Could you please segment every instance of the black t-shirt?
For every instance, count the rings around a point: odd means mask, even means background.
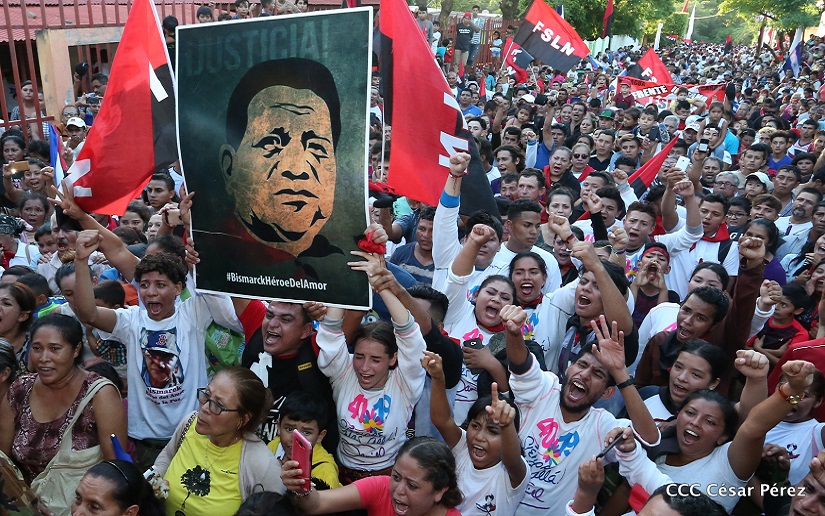
[[[455,50],[468,51],[470,46],[470,42],[474,32],[472,24],[464,25],[461,23],[456,24],[456,31],[457,33],[455,41]]]

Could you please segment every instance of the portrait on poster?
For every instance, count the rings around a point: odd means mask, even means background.
[[[188,190],[196,193],[192,213],[192,237],[202,258],[195,271],[198,289],[256,298],[313,301],[352,307],[369,307],[370,293],[365,275],[353,273],[346,265],[367,222],[366,196],[371,10],[351,9],[304,15],[277,16],[245,21],[196,25],[178,31],[178,131],[182,166]]]

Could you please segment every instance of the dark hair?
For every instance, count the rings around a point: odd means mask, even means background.
[[[627,294],[629,282],[623,267],[605,260],[601,260],[602,265],[614,284],[623,296]],[[586,270],[583,266],[579,276],[581,276]]]
[[[174,283],[186,284],[187,268],[176,256],[165,252],[160,253],[146,255],[138,264],[135,269],[135,278],[139,283],[143,275],[150,272],[155,272],[165,275],[168,279]]]
[[[774,254],[779,246],[780,245],[779,232],[774,222],[764,218],[759,218],[749,221],[744,227],[742,233],[743,234],[753,225],[758,225],[764,227],[768,237],[767,241],[764,242],[767,252]]]
[[[809,160],[815,163],[817,159],[815,154],[807,152],[802,152],[800,153],[796,153],[794,157],[792,162],[792,166],[797,166],[798,162],[805,160]],[[780,167],[781,170],[784,167]]]
[[[146,238],[144,234],[131,227],[122,226],[118,226],[111,231],[115,235],[127,246],[139,243],[146,243]]]
[[[388,356],[392,357],[398,351],[398,347],[392,324],[387,321],[378,321],[369,324],[361,325],[353,334],[350,340],[354,351],[359,341],[367,339],[377,342],[383,345]]]
[[[6,369],[10,370],[9,376],[6,380],[6,386],[9,386],[17,377],[19,370],[19,365],[13,345],[6,339],[0,337],[0,373]]]
[[[539,170],[535,168],[526,168],[520,172],[520,178],[532,177],[536,179],[537,183],[539,189],[546,188],[546,180],[544,174]]]
[[[701,207],[701,205],[707,203],[720,203],[723,207],[723,214],[727,214],[729,207],[729,202],[727,198],[720,194],[716,193],[711,193],[704,196],[699,203]]]
[[[537,266],[545,277],[547,277],[547,267],[546,263],[542,257],[536,253],[531,251],[521,251],[514,256],[510,262],[509,267],[509,276],[512,281],[513,271],[515,268],[518,261],[524,258],[532,258],[537,264]]]
[[[688,292],[682,304],[686,303],[690,297],[694,296],[698,297],[701,301],[714,306],[716,310],[714,316],[714,324],[720,322],[727,314],[729,307],[729,301],[722,290],[714,287],[706,286],[702,286]]]
[[[621,215],[625,210],[625,206],[624,201],[617,187],[610,185],[597,189],[595,194],[602,199],[612,199],[616,204],[618,209],[617,214],[617,219],[621,219]]]
[[[274,492],[258,492],[251,495],[243,501],[235,515],[236,516],[298,516],[298,513],[289,499],[278,493]]]
[[[651,494],[646,504],[650,502],[654,497],[661,496],[667,506],[681,516],[727,516],[727,510],[704,493],[700,491],[688,490],[689,494],[681,494],[685,490],[675,490],[676,496],[668,494],[675,491],[671,490],[671,486],[677,485],[680,487],[685,484],[680,484],[670,483],[659,487]]]
[[[397,456],[399,458],[404,455],[408,455],[416,461],[420,467],[426,472],[424,479],[432,483],[434,491],[447,488],[440,501],[441,505],[452,509],[463,502],[463,496],[458,486],[455,461],[451,451],[443,442],[431,437],[419,436],[405,442],[399,450]]]
[[[228,102],[226,122],[226,141],[236,149],[240,146],[248,124],[248,105],[257,94],[267,88],[275,86],[285,86],[300,90],[310,90],[322,99],[329,110],[333,147],[336,149],[341,132],[340,103],[334,77],[324,65],[317,61],[300,58],[288,58],[261,62],[249,69],[243,76],[235,87]]]
[[[158,248],[160,252],[168,254],[178,258],[182,263],[185,262],[186,256],[186,250],[182,241],[178,236],[171,234],[157,236],[155,240],[152,241],[151,245]]]
[[[739,425],[739,416],[734,404],[723,395],[716,390],[702,389],[689,394],[680,410],[684,410],[693,400],[702,399],[718,404],[723,413],[724,423],[724,427],[723,431],[726,438],[726,442],[732,440]]]
[[[443,322],[449,307],[449,301],[446,295],[428,285],[422,284],[416,284],[406,289],[411,297],[428,301],[430,305],[429,313],[433,320],[439,323]]]
[[[101,361],[84,368],[86,371],[94,373],[112,382],[119,392],[123,394],[124,386],[122,379],[114,368],[109,362]]]
[[[29,318],[20,324],[22,329],[27,330],[31,326],[33,319],[33,313],[36,308],[36,297],[30,288],[26,285],[17,282],[13,283],[0,283],[0,291],[4,290],[8,290],[10,295],[17,303],[21,312],[29,314]]]
[[[528,199],[517,199],[510,204],[507,215],[509,221],[512,221],[521,218],[523,212],[529,212],[541,214],[542,208],[538,202]]]
[[[36,297],[41,295],[49,297],[51,291],[47,279],[42,275],[35,273],[30,273],[19,277],[17,280],[18,283],[28,286]]]
[[[762,153],[762,160],[767,160],[771,153],[771,148],[766,144],[758,143],[754,143],[743,152],[743,154],[748,151]]]
[[[102,85],[106,85],[107,84],[109,79],[108,75],[107,75],[103,73],[96,73],[91,76],[91,81],[95,81],[96,80],[102,84]]]
[[[179,24],[179,20],[175,17],[170,15],[163,18],[162,23],[162,29],[170,31],[174,31]]]
[[[30,201],[36,201],[40,203],[44,210],[45,214],[50,214],[51,206],[46,196],[36,193],[25,193],[21,198],[18,204],[18,208],[21,212],[26,204]]]
[[[477,418],[482,413],[486,414],[486,407],[492,404],[492,395],[486,395],[477,399],[471,406],[462,427],[466,430],[471,422]],[[499,398],[506,401],[509,405],[515,409],[515,416],[513,421],[514,429],[518,432],[520,428],[520,412],[514,401],[508,396],[502,396]]]
[[[125,306],[125,291],[123,287],[119,282],[112,280],[108,280],[98,283],[93,289],[95,300],[101,300],[107,307],[121,307]]]
[[[35,242],[41,237],[45,235],[52,235],[52,230],[50,222],[48,221],[35,230],[34,236]]]
[[[601,178],[604,182],[604,186],[610,186],[616,184],[611,174],[605,171],[592,171],[589,176],[591,178]],[[634,165],[635,167],[635,162]]]
[[[175,186],[175,182],[171,175],[163,172],[155,173],[151,176],[150,181],[161,181],[165,183],[166,189],[174,192]]]
[[[325,399],[314,393],[305,391],[294,391],[288,395],[278,409],[279,418],[288,418],[296,421],[308,423],[314,421],[318,423],[319,429],[324,430],[326,421],[329,419],[329,414],[331,409]]]
[[[620,156],[615,162],[615,167],[617,168],[620,166],[629,166],[635,169],[639,163],[632,158],[628,156]]]
[[[9,277],[13,277],[18,278],[27,275],[35,273],[30,267],[22,265],[16,265],[5,269],[0,277],[4,278]]]
[[[501,178],[501,184],[513,183],[517,183],[520,176],[516,173],[508,173],[510,172],[503,174]]]
[[[117,504],[120,510],[124,511],[135,504],[139,507],[138,515],[143,516],[161,516],[165,514],[162,502],[154,496],[153,489],[143,475],[133,463],[120,460],[108,460],[99,463],[88,470],[86,475],[104,479],[113,486],[109,495]]]
[[[750,200],[744,197],[735,197],[729,200],[729,209],[734,206],[741,207],[748,215],[751,210],[752,204]],[[767,194],[762,194],[754,198],[754,200],[759,199],[763,195],[769,195]],[[781,209],[776,211],[782,210]]]
[[[75,350],[82,348],[83,344],[84,331],[83,327],[79,321],[73,317],[65,315],[52,313],[36,319],[31,327],[30,336],[32,342],[38,330],[43,327],[52,327],[56,329],[64,340]],[[74,361],[75,365],[79,365],[82,360],[82,352],[78,354]]]
[[[637,201],[632,203],[628,206],[626,211],[626,215],[633,211],[637,211],[645,214],[650,216],[654,220],[654,225],[657,218],[656,211],[654,207],[651,203],[643,201]]]
[[[516,289],[514,284],[510,278],[502,275],[497,274],[495,275],[491,275],[484,279],[480,285],[478,291],[484,288],[491,283],[495,281],[499,281],[504,283],[508,285],[512,290],[513,297],[515,295]]]
[[[76,270],[74,262],[70,261],[62,264],[60,268],[56,271],[54,279],[58,289],[62,290],[62,281],[70,275],[75,274]]]
[[[697,265],[691,274],[689,280],[700,271],[705,269],[709,269],[718,276],[722,285],[725,286],[729,283],[729,275],[726,269],[721,264],[714,262],[705,261]]]
[[[788,299],[795,309],[807,309],[810,304],[810,297],[805,289],[802,285],[793,284],[788,284],[782,286],[782,295]]]
[[[500,219],[484,211],[478,211],[471,214],[465,223],[465,228],[467,233],[471,232],[474,226],[480,224],[488,226],[494,229],[499,241],[503,238],[503,226]]]
[[[511,157],[514,162],[516,166],[517,171],[521,172],[525,167],[524,163],[525,159],[523,154],[517,147],[510,145],[503,145],[494,150],[494,154],[497,155],[501,151],[505,151],[510,153]],[[516,159],[519,161],[516,164]]]
[[[728,359],[721,348],[701,339],[696,339],[688,342],[681,350],[678,354],[686,353],[694,355],[703,359],[709,364],[712,377],[716,379],[722,378],[727,374],[728,368]]]
[[[797,182],[801,182],[802,176],[800,169],[796,165],[790,164],[792,165],[783,165],[777,168],[777,173],[785,170],[789,171],[795,175]],[[801,153],[796,156],[799,157],[804,153]],[[795,162],[797,158],[794,158]],[[812,154],[809,155],[813,156]]]
[[[232,382],[238,398],[238,409],[241,417],[248,416],[249,420],[239,429],[243,434],[254,432],[266,418],[273,404],[273,398],[270,390],[264,386],[260,378],[248,368],[236,366],[230,366],[219,371],[215,376],[226,375]]]
[[[206,15],[210,17],[211,19],[215,19],[211,9],[207,6],[201,6],[197,9],[196,14],[196,16]]]
[[[823,195],[817,188],[811,187],[805,187],[798,192],[797,197],[804,193],[808,193],[816,196],[817,200],[816,199],[817,204],[823,200]]]
[[[574,205],[578,197],[572,190],[566,187],[558,187],[550,191],[547,195],[547,204],[549,204],[551,199],[556,196],[565,196],[569,198],[571,207]]]
[[[136,201],[134,201],[129,203],[125,212],[132,212],[138,215],[144,223],[144,230],[151,216],[151,212],[148,207]]]

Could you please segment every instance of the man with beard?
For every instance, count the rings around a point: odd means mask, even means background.
[[[803,233],[807,233],[813,225],[812,220],[813,211],[816,206],[823,198],[822,193],[815,188],[809,187],[801,189],[793,201],[791,209],[791,215],[787,217],[780,217],[775,223],[782,237]]]
[[[530,469],[531,479],[518,513],[526,515],[565,514],[566,505],[577,489],[577,472],[579,465],[595,455],[603,448],[605,437],[613,428],[630,424],[628,420],[617,420],[608,412],[592,407],[598,399],[611,397],[617,389],[621,392],[636,430],[636,436],[643,442],[655,445],[659,440],[659,433],[647,409],[639,405],[641,399],[625,366],[624,338],[614,321],[610,333],[605,316],[600,317],[600,329],[592,319],[592,328],[598,335],[598,345],[586,344],[578,358],[567,368],[562,379],[552,373],[541,371],[525,345],[521,331],[527,315],[522,308],[508,305],[501,309],[501,318],[506,328],[507,356],[511,373],[510,388],[522,416],[519,434]]]

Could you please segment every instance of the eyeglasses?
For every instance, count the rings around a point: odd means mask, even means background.
[[[573,158],[578,159],[585,159],[589,158],[589,155],[583,154],[572,154]]]
[[[225,412],[240,412],[240,409],[229,409],[223,406],[219,403],[213,400],[206,391],[206,388],[198,388],[197,391],[198,400],[201,405],[208,404],[209,411],[215,414],[219,415]]]
[[[76,113],[64,113],[61,115],[62,117],[67,119],[72,117],[76,117],[79,116],[79,112],[74,112]]]
[[[737,186],[734,183],[722,181],[716,181],[715,184],[716,186],[724,188]]]

